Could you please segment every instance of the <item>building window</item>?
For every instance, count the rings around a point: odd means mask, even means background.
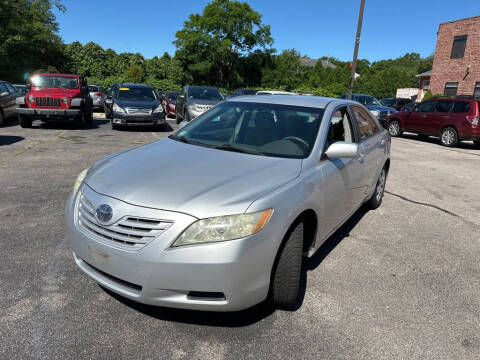
[[[458,82],[448,82],[445,84],[444,95],[447,96],[454,96],[457,94],[458,86]]]
[[[475,84],[474,93],[474,97],[479,97],[480,99],[480,82],[478,82]]]
[[[462,58],[464,57],[465,47],[466,47],[467,35],[461,35],[463,36],[458,36],[454,37],[454,39],[451,54],[451,58]]]
[[[422,89],[424,90],[428,90],[429,89],[430,81],[428,80],[424,80],[422,85]]]

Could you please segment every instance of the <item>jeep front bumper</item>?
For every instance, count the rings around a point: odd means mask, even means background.
[[[63,118],[72,118],[81,113],[81,109],[48,109],[26,108],[17,108],[17,113],[23,115],[30,116],[34,117],[35,116],[50,118],[48,117]]]

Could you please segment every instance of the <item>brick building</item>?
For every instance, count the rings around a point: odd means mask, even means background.
[[[456,95],[474,95],[480,97],[480,16],[479,16],[439,24],[439,29],[437,35],[437,41],[429,87],[433,94]]]

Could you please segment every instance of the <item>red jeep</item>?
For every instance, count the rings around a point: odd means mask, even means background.
[[[480,146],[480,99],[471,97],[463,97],[459,96],[454,98],[433,98],[418,104],[410,111],[401,111],[391,114],[387,119],[387,128],[391,136],[401,136],[402,132],[408,132],[415,133],[425,138],[429,136],[439,136],[442,145],[452,147],[457,145],[459,141],[466,140],[472,140],[476,146]]]
[[[77,75],[63,74],[49,74],[42,73],[34,75],[31,79],[31,83],[29,91],[24,97],[17,98],[17,109],[19,124],[24,128],[28,128],[32,126],[32,121],[38,119],[44,121],[55,120],[73,120],[77,127],[82,128],[87,124],[91,124],[93,120],[93,105],[90,97],[86,80],[82,77]]]

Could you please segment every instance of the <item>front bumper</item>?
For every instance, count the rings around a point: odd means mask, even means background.
[[[133,126],[139,126],[146,125],[148,126],[164,124],[165,122],[165,112],[160,113],[156,113],[147,115],[131,115],[115,112],[113,114],[113,123],[124,126],[130,125]]]
[[[81,109],[48,109],[26,108],[21,108],[17,108],[17,113],[22,115],[34,117],[37,116],[47,118],[73,118],[81,113]]]
[[[140,216],[152,218],[167,218],[174,221],[173,225],[141,249],[134,251],[128,251],[106,243],[93,234],[89,234],[79,225],[76,213],[79,200],[70,196],[66,205],[67,228],[69,241],[74,254],[74,259],[80,269],[100,284],[118,294],[138,302],[153,305],[187,309],[215,311],[236,311],[248,308],[263,301],[268,295],[271,271],[275,255],[268,237],[273,235],[265,229],[254,235],[243,239],[207,244],[171,248],[170,245],[183,230],[197,219],[185,214],[160,210],[148,209],[128,204],[96,193],[84,184],[78,192],[87,191],[94,205],[109,204],[116,211],[127,213],[131,216]],[[202,298],[191,296],[192,292],[224,294],[223,298]]]

